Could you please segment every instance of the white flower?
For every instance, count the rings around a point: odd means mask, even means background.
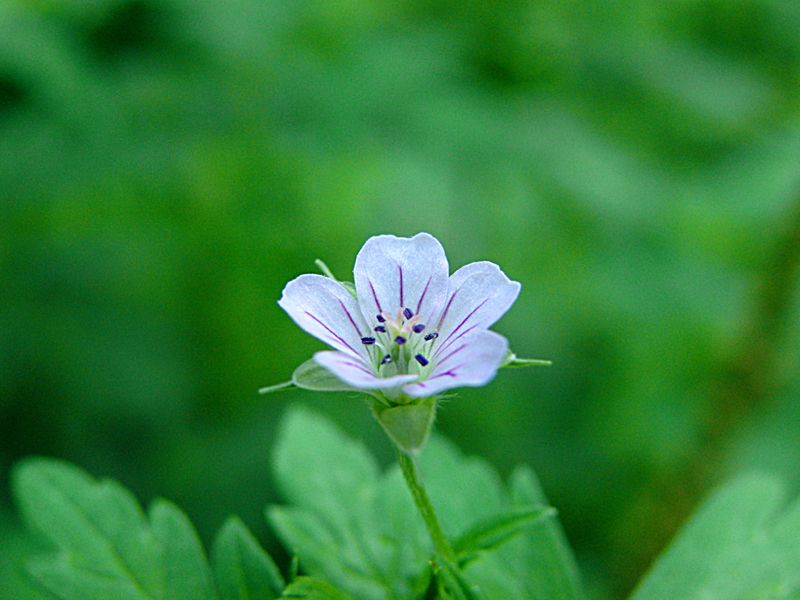
[[[404,394],[415,397],[431,396],[455,387],[484,385],[492,379],[508,352],[508,343],[503,336],[488,330],[511,306],[519,294],[521,284],[510,279],[492,262],[472,262],[450,275],[444,250],[438,240],[425,232],[410,238],[382,235],[369,238],[357,255],[354,270],[356,300],[341,283],[317,274],[303,274],[286,285],[279,304],[300,327],[336,350],[316,352],[314,360],[349,386],[394,397]]]

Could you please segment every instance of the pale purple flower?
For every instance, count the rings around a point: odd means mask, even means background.
[[[302,275],[286,284],[279,304],[299,326],[335,349],[316,353],[313,360],[351,387],[381,393],[393,398],[403,394],[415,397],[431,396],[452,388],[483,385],[492,379],[508,352],[508,342],[503,336],[488,330],[512,305],[520,290],[520,283],[508,279],[498,266],[490,262],[477,262],[466,265],[450,275],[444,249],[434,237],[424,232],[409,238],[381,235],[369,238],[357,255],[354,270],[356,298],[341,284],[328,277],[314,274]]]

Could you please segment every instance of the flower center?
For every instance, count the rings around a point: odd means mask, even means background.
[[[431,368],[429,360],[434,342],[438,335],[437,331],[425,333],[426,325],[422,323],[420,315],[415,315],[410,308],[399,308],[394,316],[385,311],[375,316],[376,324],[373,328],[374,336],[362,337],[361,341],[367,348],[377,373],[385,378],[399,374],[418,374],[423,379],[428,375]]]

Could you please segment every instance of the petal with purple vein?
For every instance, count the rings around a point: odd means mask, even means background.
[[[301,328],[336,349],[358,358],[366,356],[361,339],[369,330],[353,297],[338,283],[329,278],[314,274],[306,274],[298,277],[287,284],[278,303]]]

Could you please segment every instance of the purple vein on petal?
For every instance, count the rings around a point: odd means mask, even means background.
[[[399,281],[399,298],[400,302],[399,306],[404,308],[404,278],[402,266],[398,263]]]
[[[351,314],[341,300],[338,300],[339,304],[351,323],[356,332],[359,337],[363,337],[360,331]]]
[[[437,374],[429,378],[429,380],[435,379],[437,378],[446,376],[455,377],[457,376],[457,373],[454,371],[464,365],[459,364],[459,365],[448,370],[448,371]]]
[[[368,279],[368,283],[374,300],[379,313],[383,313],[383,310],[378,299],[374,286],[370,279]]]
[[[432,275],[429,277],[421,294],[415,313],[419,314],[421,310],[422,304],[429,287],[429,285],[432,279]]]
[[[444,310],[437,326],[437,329],[441,329],[442,324],[449,310],[451,305],[460,289],[459,287],[452,295],[449,300]]]
[[[340,364],[347,366],[353,367],[369,375],[374,376],[374,373],[362,365],[355,363],[351,361],[340,361],[339,365]]]
[[[490,298],[486,298],[464,318],[458,326],[450,332],[450,333],[444,341],[445,342],[453,336],[480,308],[488,302]]]
[[[441,360],[437,361],[437,367],[440,366],[449,359],[456,354],[468,346],[469,345],[465,343],[460,346],[456,349],[452,351],[443,358]]]
[[[337,340],[353,352],[354,354],[359,355],[359,354],[347,341],[342,338],[332,330],[324,323],[318,318],[314,315],[308,311],[304,311],[306,315],[307,315],[319,324]]]
[[[438,356],[444,350],[451,346],[460,339],[467,334],[478,327],[480,324],[476,323],[467,328],[454,338],[445,340],[445,343],[441,344],[437,349],[434,354],[434,356]]]

